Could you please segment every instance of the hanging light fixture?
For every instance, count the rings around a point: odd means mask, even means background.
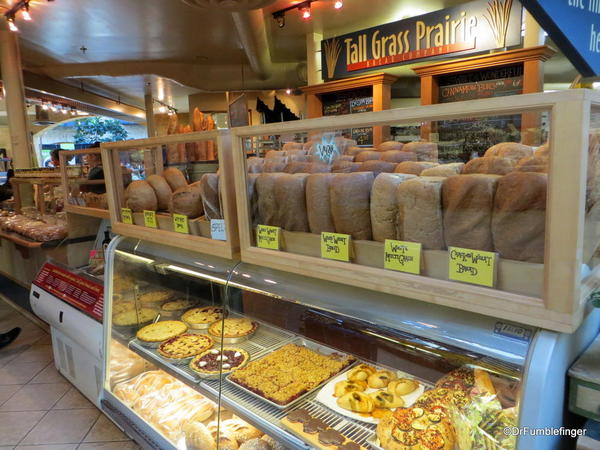
[[[341,0],[336,0],[334,4],[334,8],[339,10],[340,9],[343,7],[343,1]]]
[[[18,32],[19,30],[14,21],[14,16],[12,17],[7,17],[8,25],[10,31],[14,32]]]

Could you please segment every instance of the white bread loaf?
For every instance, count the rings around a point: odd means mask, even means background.
[[[273,173],[276,172],[283,172],[287,164],[287,158],[270,158],[265,160],[263,167],[263,172]]]
[[[447,247],[451,246],[488,251],[493,251],[493,242],[491,228],[491,221],[494,201],[494,197],[499,176],[483,174],[472,174],[468,175],[458,175],[446,178],[442,188],[442,193],[444,217],[444,237]]]
[[[146,181],[142,180],[137,180],[130,183],[125,191],[125,206],[135,212],[143,212],[144,210],[155,211],[157,210],[158,202],[155,192],[151,185]]]
[[[283,172],[290,173],[288,174],[303,173],[308,173],[311,166],[311,163],[307,162],[300,162],[296,161],[294,162],[290,162],[284,167]]]
[[[515,163],[519,160],[525,157],[532,156],[533,154],[533,148],[529,146],[522,144],[514,142],[502,142],[494,145],[485,151],[484,157],[498,157],[507,158],[511,160]]]
[[[188,185],[187,181],[183,173],[178,169],[174,167],[169,167],[164,170],[162,175],[170,186],[172,191],[175,191],[180,188]]]
[[[417,161],[421,161],[438,162],[438,150],[437,143],[422,141],[417,142],[411,142],[404,145],[402,151],[415,153],[417,157]]]
[[[423,170],[420,175],[423,176],[440,177],[447,177],[460,174],[463,169],[465,165],[464,163],[450,163],[446,164],[443,164],[430,168]]]
[[[440,250],[445,248],[442,205],[442,187],[445,177],[432,177],[420,176],[407,181],[399,185],[396,194],[398,205],[398,213],[397,224],[398,232],[397,239],[413,242],[420,242],[423,249]]]
[[[402,150],[403,146],[403,143],[396,141],[386,141],[381,143],[376,146],[376,150],[382,152],[397,150]]]
[[[420,162],[412,161],[404,161],[406,162],[399,163],[396,167],[394,171],[396,173],[404,173],[416,175],[420,175],[423,170],[437,166],[437,163],[432,162],[418,161]]]
[[[277,179],[285,175],[284,173],[262,173],[257,178],[255,187],[258,197],[258,208],[260,220],[262,225],[275,226],[281,226],[279,219],[279,206],[276,202],[275,191],[275,183]]]
[[[287,157],[287,151],[270,150],[265,154],[265,159],[269,159],[274,158],[278,159]]]
[[[297,173],[295,174],[284,174],[276,179],[274,184],[275,204],[278,205],[278,221],[281,227],[288,231],[308,232],[309,230],[306,202],[306,181],[309,175],[306,173]]]
[[[208,173],[203,175],[199,182],[200,186],[200,191],[204,213],[208,220],[218,219],[222,219],[223,217],[219,192],[220,182],[219,175],[210,173]]]
[[[147,177],[146,180],[152,187],[154,189],[157,199],[157,210],[168,210],[169,206],[169,202],[172,194],[172,190],[167,182],[163,176],[153,174]]]
[[[396,200],[396,192],[399,185],[405,181],[415,177],[415,175],[407,174],[381,173],[375,179],[372,188],[370,210],[373,240],[383,242],[387,239],[397,239],[397,226],[398,204]]]
[[[203,211],[201,192],[201,186],[199,181],[175,190],[172,195],[169,207],[169,211],[173,214],[179,214],[184,215],[190,218],[196,218],[202,215]]]
[[[522,172],[514,172],[498,179],[492,219],[492,231],[495,250],[499,253],[502,258],[538,263],[544,263],[545,222],[546,214],[547,184],[547,175],[542,173]]]
[[[396,163],[400,163],[406,161],[417,161],[417,157],[415,153],[403,151],[395,150],[389,150],[391,151],[386,151],[382,153],[381,160]]]
[[[335,173],[350,173],[359,171],[362,163],[358,162],[353,162],[341,160],[337,160],[332,164],[331,171]]]
[[[544,157],[530,156],[521,159],[516,165],[514,170],[521,172],[529,172],[548,173],[548,158]]]
[[[309,228],[310,232],[318,234],[322,232],[335,232],[335,229],[331,212],[329,191],[334,175],[329,173],[316,173],[309,176],[306,182],[306,203]]]
[[[465,174],[485,174],[506,175],[514,170],[514,161],[508,158],[493,156],[486,156],[473,159],[467,162],[464,167],[462,173]]]
[[[338,155],[333,161],[334,164],[337,161],[345,161],[354,162],[354,156],[350,155]]]
[[[360,153],[364,151],[365,151],[365,149],[360,147],[349,147],[351,148],[347,148],[343,154],[355,157]]]
[[[249,158],[248,158],[246,163],[247,169],[247,173],[259,173],[263,172],[264,164],[265,160],[263,158],[255,157],[251,157]]]
[[[355,155],[355,162],[364,162],[370,160],[377,160],[381,159],[382,153],[380,152],[368,150],[364,150]]]
[[[373,172],[375,176],[376,176],[383,172],[386,173],[390,173],[394,172],[394,170],[397,164],[378,160],[370,160],[362,163],[358,170],[360,172],[369,172],[367,171]]]
[[[331,183],[330,190],[330,195],[331,209],[334,225],[337,233],[347,234],[351,235],[353,239],[364,240],[370,240],[372,237],[370,214],[370,195],[374,177],[371,172],[358,172],[356,173],[344,173],[336,174]]]

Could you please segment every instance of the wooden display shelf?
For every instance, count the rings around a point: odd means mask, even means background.
[[[44,242],[38,241],[33,240],[14,232],[11,232],[0,230],[0,238],[6,239],[10,241],[19,246],[29,249],[41,248]]]
[[[495,317],[563,332],[573,332],[581,324],[589,295],[600,288],[600,265],[594,267],[600,234],[599,221],[585,214],[589,133],[592,106],[600,106],[600,95],[596,92],[581,89],[548,93],[530,94],[406,108],[338,117],[328,117],[327,121],[316,119],[233,129],[233,150],[242,261],[298,274],[475,312]],[[544,263],[539,265],[503,260],[499,264],[498,290],[446,280],[444,254],[425,250],[424,257],[427,270],[431,270],[431,277],[384,270],[380,266],[380,244],[372,242],[357,243],[357,263],[345,263],[320,258],[314,245],[320,237],[294,235],[284,232],[283,237],[291,252],[267,250],[255,247],[246,186],[246,160],[242,150],[245,139],[253,136],[319,132],[360,127],[396,125],[520,113],[548,112],[551,125],[549,138],[550,151],[546,214]],[[582,281],[582,266],[591,262],[589,272]],[[374,257],[378,264],[364,265]],[[305,240],[312,242],[307,248]]]
[[[147,240],[228,259],[239,259],[239,243],[233,174],[233,166],[231,150],[231,138],[228,131],[208,131],[156,137],[150,138],[101,144],[103,163],[107,184],[110,219],[113,232],[134,238]],[[154,174],[161,174],[163,170],[162,146],[201,141],[215,141],[217,145],[221,191],[221,207],[225,221],[227,241],[213,240],[210,236],[210,227],[207,221],[200,219],[189,220],[190,234],[183,234],[172,231],[172,217],[168,214],[157,212],[158,228],[144,227],[142,213],[134,213],[134,224],[123,223],[121,219],[121,207],[125,205],[124,194],[125,188],[121,174],[120,152],[144,150],[144,161],[147,175]]]
[[[108,209],[95,208],[89,207],[70,204],[65,204],[64,210],[70,213],[88,216],[95,217],[102,219],[110,219],[110,214]]]

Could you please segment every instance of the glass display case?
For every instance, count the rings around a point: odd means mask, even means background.
[[[562,335],[466,312],[426,304],[401,297],[292,274],[245,263],[239,263],[122,236],[112,241],[108,251],[104,349],[105,360],[102,401],[104,410],[140,442],[159,449],[263,448],[380,449],[411,448],[459,449],[484,448],[507,449],[546,449],[558,442],[558,435],[535,439],[506,432],[507,427],[562,426],[565,372],[572,359],[590,342],[598,328],[598,312],[587,315],[586,324],[573,335]]]
[[[582,322],[587,297],[600,286],[600,272],[595,255],[600,245],[597,211],[600,168],[598,94],[590,90],[571,90],[424,106],[234,129],[232,133],[242,261],[313,277],[458,308],[570,333]],[[389,140],[390,132],[405,129],[421,137],[380,142],[372,148],[361,147],[348,131],[357,127],[374,129]],[[298,137],[278,151],[267,151],[263,157],[250,157],[243,151],[259,136],[267,135],[284,142],[281,136]]]
[[[229,259],[239,253],[239,249],[230,143],[230,137],[228,131],[207,131],[101,144],[104,166],[107,173],[110,217],[113,231],[122,235],[160,241],[177,247],[195,250]]]

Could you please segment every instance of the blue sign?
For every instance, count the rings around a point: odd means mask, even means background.
[[[565,54],[580,73],[584,76],[600,76],[600,0],[521,0],[524,5],[546,31],[559,48]]]

